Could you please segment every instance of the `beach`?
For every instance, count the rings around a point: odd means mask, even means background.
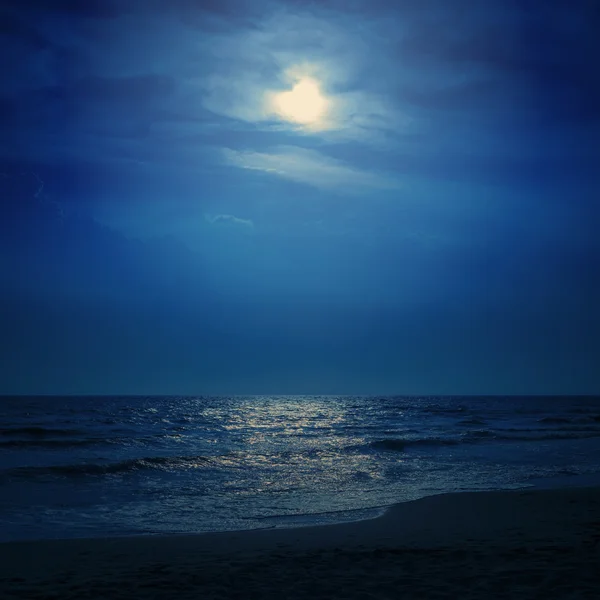
[[[287,529],[272,529],[202,534],[8,542],[0,545],[0,598],[54,598],[224,599],[231,598],[334,599],[459,598],[597,598],[600,593],[600,487],[573,488],[441,494],[395,505],[379,518],[351,523]]]

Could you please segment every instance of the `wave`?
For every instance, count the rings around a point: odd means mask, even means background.
[[[19,448],[23,449],[30,448],[61,448],[78,447],[95,445],[106,442],[107,440],[96,438],[98,439],[87,438],[89,439],[69,440],[62,439],[56,440],[33,439],[27,440],[6,440],[0,441],[0,448]]]
[[[467,412],[469,409],[465,406],[459,406],[455,407],[428,407],[422,408],[423,412],[434,414],[447,414],[451,415],[456,414],[461,414]]]
[[[566,430],[568,431],[543,429],[517,430],[497,430],[483,429],[468,432],[459,438],[439,438],[435,437],[410,439],[392,438],[374,440],[364,444],[346,447],[346,451],[361,450],[377,450],[403,452],[408,451],[412,448],[436,448],[472,444],[483,444],[491,442],[533,442],[559,440],[571,440],[595,438],[600,437],[600,430],[596,429]]]
[[[564,433],[556,432],[552,433],[548,432],[544,432],[536,433],[534,430],[525,435],[520,434],[496,435],[495,439],[506,441],[528,441],[532,442],[541,441],[564,440],[572,440],[596,438],[600,437],[600,431],[562,432]]]
[[[13,448],[17,449],[38,448],[58,448],[79,447],[97,445],[110,445],[153,444],[156,440],[181,438],[180,428],[174,428],[165,432],[148,434],[143,436],[137,435],[135,430],[122,428],[118,430],[104,433],[113,435],[109,437],[104,435],[99,431],[82,432],[81,430],[53,429],[32,427],[28,428],[0,429],[0,448]]]
[[[486,429],[476,430],[471,431],[466,435],[465,435],[463,439],[473,439],[492,438],[497,437],[493,430]]]
[[[560,428],[554,427],[523,427],[501,428],[497,428],[493,430],[496,434],[502,435],[506,433],[545,433],[553,434],[579,432],[590,433],[595,432],[600,434],[600,428],[596,424],[588,423],[589,424],[566,425]]]
[[[488,440],[493,441],[529,441],[534,442],[538,441],[567,440],[584,439],[600,437],[600,429],[585,427],[570,427],[565,429],[545,428],[512,428],[471,431],[462,438],[463,443],[482,441]]]
[[[548,424],[554,424],[558,425],[563,424],[572,424],[595,423],[600,423],[600,415],[585,415],[587,416],[571,417],[573,418],[565,417],[545,417],[538,420],[539,423]]]
[[[219,457],[199,456],[166,457],[156,456],[130,459],[112,463],[101,464],[97,463],[86,463],[61,465],[18,467],[5,471],[5,476],[24,478],[50,476],[70,477],[95,476],[118,474],[144,470],[155,469],[166,470],[186,468],[194,468],[208,464]]]
[[[545,417],[537,420],[539,423],[548,424],[568,424],[574,422],[574,420],[570,418],[564,417]]]
[[[486,424],[486,420],[479,418],[472,417],[470,418],[463,419],[457,422],[458,425],[477,425],[481,426]]]
[[[18,427],[0,428],[0,435],[7,436],[12,436],[23,435],[40,437],[49,436],[67,436],[80,435],[84,432],[78,429],[66,428],[54,428],[38,426],[30,426],[26,427]]]
[[[403,451],[411,447],[421,447],[426,446],[433,447],[448,446],[460,444],[462,440],[441,438],[428,438],[406,439],[390,438],[388,439],[382,439],[369,442],[366,446],[373,449],[399,451]]]

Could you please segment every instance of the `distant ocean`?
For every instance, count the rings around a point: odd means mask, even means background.
[[[564,485],[600,475],[600,397],[337,397],[331,396],[193,397],[114,397],[0,397],[0,541],[10,540],[196,532],[304,525],[362,519],[377,515],[390,504],[441,492],[516,488],[542,484]]]

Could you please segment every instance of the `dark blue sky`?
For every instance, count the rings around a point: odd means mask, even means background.
[[[308,2],[160,0],[16,0],[1,3],[0,42],[3,59],[0,92],[0,393],[346,393],[451,394],[600,393],[600,68],[600,3],[582,0],[527,1],[429,0]],[[275,109],[279,97],[304,80],[318,86],[325,110],[309,124]]]

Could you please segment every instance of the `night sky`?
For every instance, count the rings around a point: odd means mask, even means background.
[[[590,0],[527,1],[431,0],[299,2],[206,0],[4,0],[0,14],[1,73],[0,108],[0,393],[179,394],[559,394],[600,392],[600,3]],[[281,108],[300,83],[314,94],[301,109]]]

